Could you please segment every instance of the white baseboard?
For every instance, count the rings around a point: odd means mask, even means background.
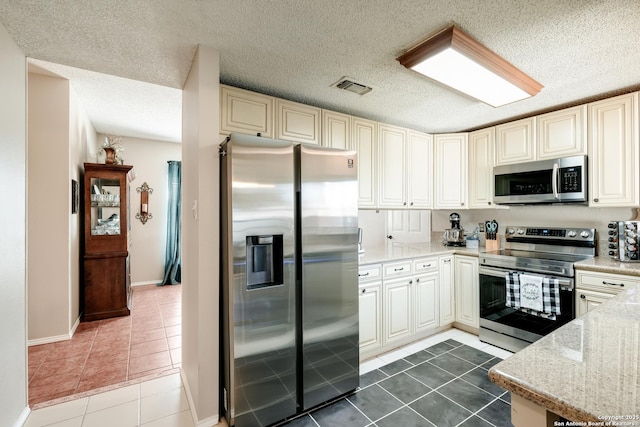
[[[57,342],[70,340],[72,338],[80,323],[81,315],[76,320],[72,326],[71,330],[66,334],[55,336],[46,337],[28,340],[28,346],[32,346]]]
[[[188,401],[190,410],[195,427],[201,427],[226,426],[226,422],[224,420],[220,420],[219,414],[215,414],[203,420],[199,420],[189,385],[186,375],[183,369],[181,369],[180,373],[182,381]]]
[[[26,406],[24,409],[17,420],[16,421],[14,425],[14,427],[23,427],[26,422],[29,415],[31,411],[30,407]]]
[[[133,287],[137,286],[152,285],[157,285],[162,282],[163,278],[151,281],[146,281],[132,282],[131,285]]]

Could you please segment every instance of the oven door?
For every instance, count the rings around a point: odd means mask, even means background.
[[[512,351],[517,351],[575,318],[574,283],[572,278],[553,276],[546,277],[558,279],[560,284],[560,308],[561,314],[557,316],[555,321],[537,316],[506,306],[506,273],[511,270],[482,266],[479,271],[480,303],[480,340],[494,344]],[[511,344],[507,344],[510,340]]]

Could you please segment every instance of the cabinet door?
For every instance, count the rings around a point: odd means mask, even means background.
[[[361,285],[359,289],[360,293],[359,298],[359,310],[360,350],[364,351],[381,346],[382,342],[382,315],[381,317],[382,301],[381,290],[382,286],[382,282],[376,282],[364,285]]]
[[[446,134],[434,135],[433,139],[435,156],[434,160],[435,170],[435,195],[434,208],[438,209],[447,208],[466,208],[467,194],[467,178],[468,134],[464,133],[458,133],[454,134]]]
[[[398,208],[406,207],[406,166],[405,162],[406,156],[406,132],[404,129],[388,125],[380,124],[378,129],[379,137],[378,147],[379,171],[379,196],[378,203],[379,207]]]
[[[453,256],[444,256],[439,258],[439,277],[440,281],[439,292],[440,326],[451,323],[455,320],[454,289],[454,275]]]
[[[350,141],[351,135],[351,116],[326,110],[322,110],[322,145],[329,147],[343,149],[350,149],[351,145]]]
[[[537,160],[552,159],[562,157],[587,154],[587,105],[583,105],[541,115],[536,117],[537,125]]]
[[[615,294],[611,294],[592,291],[586,290],[576,289],[576,318],[592,310],[601,304],[614,297],[615,297]]]
[[[352,121],[352,130],[353,134],[351,140],[353,147],[349,148],[356,149],[358,156],[358,206],[361,208],[373,208],[377,207],[377,170],[376,161],[377,123],[372,121],[356,118],[354,117]]]
[[[407,134],[407,194],[408,207],[416,209],[428,209],[432,207],[432,177],[433,173],[432,158],[432,142],[431,135],[410,131]]]
[[[588,143],[589,147],[590,207],[635,206],[639,204],[638,184],[639,180],[639,165],[640,159],[638,133],[638,92],[624,95],[589,104],[588,108],[590,123]]]
[[[439,272],[435,272],[427,274],[415,276],[415,333],[434,328],[439,326],[439,318],[438,313],[439,301],[438,297],[439,277]]]
[[[237,132],[255,135],[258,133],[265,137],[273,138],[275,134],[274,131],[274,98],[272,97],[232,87],[221,85],[220,105],[221,121],[221,133],[226,134]]]
[[[320,144],[321,140],[320,135],[320,131],[321,109],[314,107],[289,101],[278,99],[276,102],[276,121],[277,125],[276,130],[276,138],[291,141],[305,143]]]
[[[455,281],[456,321],[475,328],[479,328],[479,287],[478,264],[478,259],[473,257],[455,255],[455,268],[454,277]]]
[[[492,202],[494,190],[493,172],[494,156],[494,143],[495,127],[485,129],[469,133],[469,208],[483,209],[496,207]]]
[[[530,161],[535,159],[535,117],[520,120],[496,126],[496,165],[500,165]]]
[[[411,306],[412,300],[411,296],[412,282],[412,277],[405,277],[405,278],[390,280],[384,282],[384,298],[383,303],[384,307],[385,333],[385,344],[404,338],[412,334],[411,321]]]

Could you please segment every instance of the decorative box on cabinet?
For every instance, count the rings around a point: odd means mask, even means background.
[[[83,320],[88,321],[120,316],[129,315],[130,311],[129,239],[129,176],[132,166],[124,165],[109,165],[84,163],[85,171],[83,193],[84,197],[83,282],[82,292],[83,306]]]

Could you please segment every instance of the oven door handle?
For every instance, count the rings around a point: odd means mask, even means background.
[[[521,274],[526,274],[543,277],[557,279],[561,290],[565,290],[572,291],[574,288],[573,280],[571,279],[555,277],[549,275],[539,274],[521,271],[504,269],[498,269],[490,267],[482,266],[479,269],[479,275],[485,275],[502,278],[506,279],[506,273],[511,272]]]

